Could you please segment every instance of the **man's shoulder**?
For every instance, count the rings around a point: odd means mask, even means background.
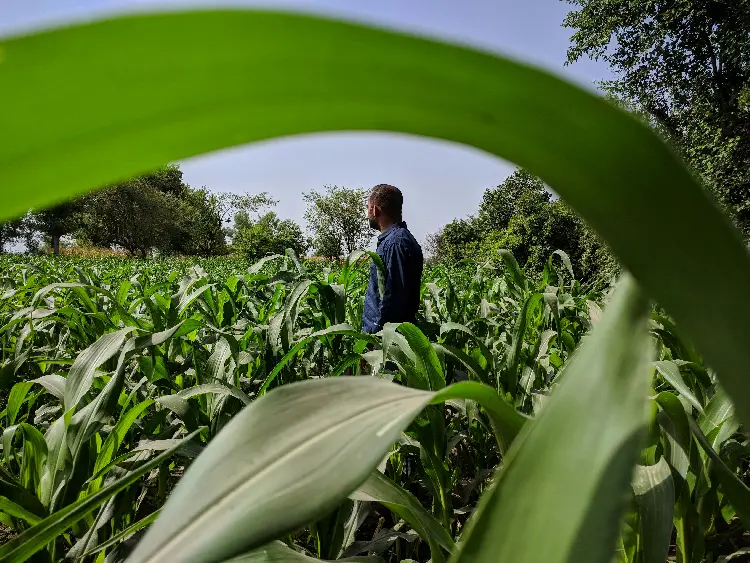
[[[411,252],[412,253],[422,253],[421,246],[411,232],[406,228],[402,228],[397,231],[389,241],[390,244],[402,250]]]

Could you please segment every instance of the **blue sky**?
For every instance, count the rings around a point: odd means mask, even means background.
[[[303,222],[304,207],[299,194],[331,184],[368,188],[379,183],[391,183],[401,188],[405,198],[405,219],[419,241],[451,220],[475,212],[484,191],[502,182],[513,171],[513,165],[473,149],[434,140],[380,133],[329,133],[272,141],[225,150],[180,162],[187,182],[194,187],[206,186],[215,191],[256,192],[269,191],[279,202],[276,211],[281,216]],[[449,39],[496,52],[537,65],[593,90],[595,81],[609,77],[608,67],[600,63],[586,61],[563,67],[571,31],[560,26],[570,6],[559,0],[286,0],[202,2],[189,0],[1,0],[0,5],[0,36],[14,35],[46,26],[97,18],[116,13],[183,8],[193,6],[264,6],[321,14]]]

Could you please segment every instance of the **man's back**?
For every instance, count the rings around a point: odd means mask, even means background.
[[[378,333],[386,323],[415,322],[419,307],[421,288],[421,279],[424,261],[421,247],[409,230],[405,222],[401,221],[390,226],[378,236],[377,253],[381,258],[385,267],[385,276],[382,299],[378,283],[377,266],[372,262],[370,270],[370,278],[364,305],[362,331],[368,333]]]

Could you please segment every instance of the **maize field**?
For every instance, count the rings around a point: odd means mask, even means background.
[[[608,509],[625,515],[610,558],[619,561],[665,561],[670,554],[684,561],[729,555],[742,546],[748,496],[744,482],[750,450],[727,398],[692,346],[677,334],[670,316],[653,308],[639,357],[631,357],[605,338],[608,331],[634,330],[629,291],[581,286],[562,251],[551,256],[541,279],[528,279],[509,253],[503,253],[504,267],[427,268],[418,325],[388,325],[375,336],[359,333],[370,255],[358,251],[333,269],[301,262],[291,253],[250,264],[235,260],[180,261],[4,259],[0,319],[3,445],[0,473],[2,523],[13,535],[0,549],[3,560],[64,561],[170,560],[211,560],[241,533],[269,543],[241,560],[282,558],[446,561],[482,518],[509,518],[481,506],[494,481],[515,515],[525,514],[526,491],[577,478],[578,451],[605,450],[635,437],[640,450],[625,504],[618,499]],[[576,393],[566,410],[548,413],[566,436],[553,438],[526,433],[554,397],[570,389]],[[629,435],[609,421],[621,409],[648,412],[648,432]],[[601,418],[602,424],[585,433],[574,421],[579,408]],[[606,368],[622,375],[610,388],[596,381]],[[507,521],[508,535],[525,524],[524,516]],[[243,519],[214,509],[229,502]],[[591,406],[611,395],[618,400],[604,409]],[[650,375],[630,382],[634,367]],[[348,480],[354,491],[331,493]],[[651,349],[656,353],[649,366],[640,365]],[[287,531],[283,536],[273,529],[278,520]]]

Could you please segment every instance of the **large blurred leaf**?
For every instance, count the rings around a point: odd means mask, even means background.
[[[649,362],[652,350],[645,322],[647,306],[634,282],[626,276],[597,327],[571,358],[565,377],[537,419],[526,425],[512,446],[499,479],[482,497],[478,511],[463,537],[460,551],[453,560],[479,562],[499,561],[561,563],[605,563],[611,560],[620,526],[622,503],[644,435],[650,377]]]
[[[736,299],[736,288],[750,287],[750,258],[726,219],[678,159],[646,125],[602,99],[543,72],[495,56],[461,47],[361,26],[298,15],[250,11],[205,12],[125,17],[5,40],[0,45],[0,106],[11,109],[0,117],[0,182],[3,204],[0,219],[173,161],[229,146],[286,135],[329,130],[389,130],[450,140],[470,145],[522,165],[555,189],[599,232],[633,275],[673,316],[714,366],[747,425],[750,421],[750,404],[739,400],[749,395],[750,333],[744,328],[750,315],[750,299]],[[669,236],[637,225],[660,224],[669,212]]]

